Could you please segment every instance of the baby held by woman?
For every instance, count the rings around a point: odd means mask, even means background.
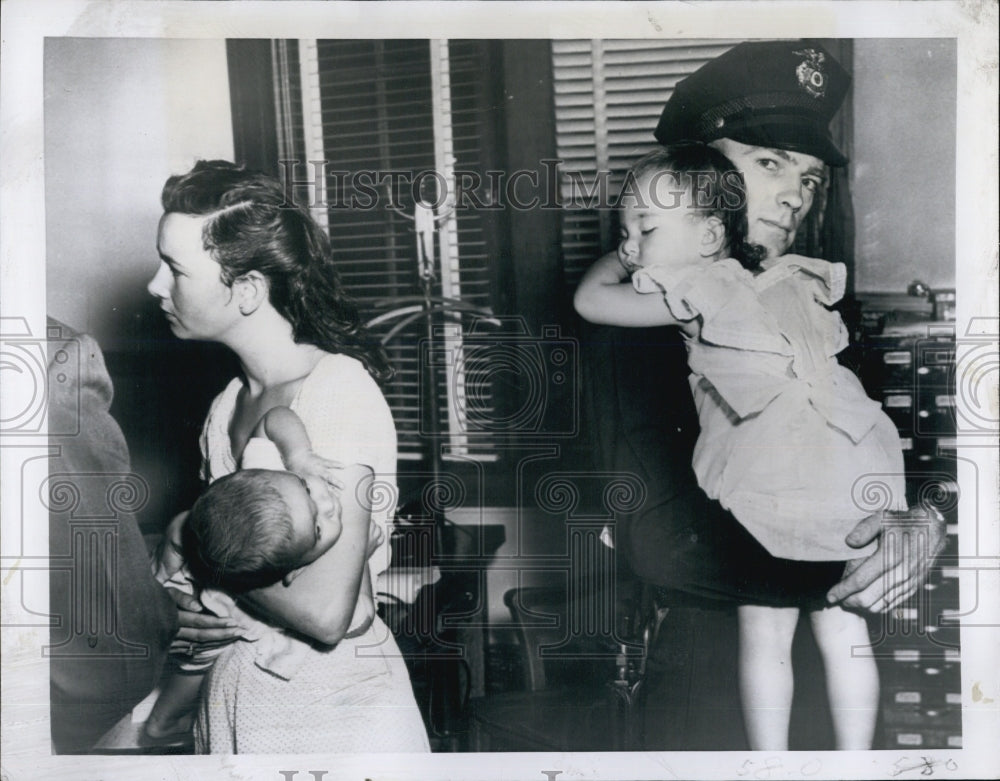
[[[268,646],[257,650],[268,658],[268,669],[280,672],[283,666],[294,664],[294,646],[280,642],[283,635],[256,631],[252,621],[240,621],[246,615],[230,601],[213,599],[213,588],[233,596],[280,582],[287,586],[299,572],[334,546],[341,534],[341,508],[335,492],[345,485],[335,475],[340,470],[367,469],[361,466],[345,467],[315,454],[302,421],[290,408],[274,407],[261,418],[242,455],[242,468],[212,483],[194,504],[190,512],[174,521],[169,529],[160,569],[176,570],[184,563],[203,589],[199,600],[216,615],[227,615],[238,625],[247,624],[243,639]],[[177,668],[162,690],[145,725],[146,735],[157,740],[185,731],[204,678],[224,647],[197,652]],[[369,573],[365,567],[356,611],[347,638],[364,633],[376,613]],[[381,533],[375,523],[370,526],[369,553],[379,545]],[[183,585],[171,579],[170,587]]]
[[[620,198],[621,238],[618,255],[600,259],[584,276],[573,301],[580,315],[593,322],[623,326],[677,325],[685,335],[691,384],[701,428],[692,463],[701,489],[728,509],[770,554],[774,571],[761,571],[758,577],[784,585],[788,598],[781,604],[748,604],[739,606],[741,697],[751,749],[786,750],[792,695],[791,645],[800,610],[807,611],[824,663],[838,749],[870,749],[878,708],[879,682],[864,618],[825,601],[826,592],[842,576],[845,560],[868,557],[872,548],[848,548],[844,539],[858,522],[876,511],[906,509],[901,445],[894,425],[835,356],[847,346],[846,328],[831,306],[845,294],[845,265],[792,255],[772,258],[748,243],[743,177],[722,153],[704,144],[684,144],[657,150],[638,161],[629,173]],[[765,176],[782,163],[765,149],[757,163]],[[874,493],[885,499],[883,506],[869,506]],[[818,188],[822,182],[809,179],[800,186]]]

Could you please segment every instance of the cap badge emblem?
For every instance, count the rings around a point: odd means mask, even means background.
[[[825,58],[823,53],[811,48],[793,52],[793,54],[806,58],[796,67],[796,74],[800,86],[813,97],[818,99],[824,97],[826,88],[826,75],[823,70]]]

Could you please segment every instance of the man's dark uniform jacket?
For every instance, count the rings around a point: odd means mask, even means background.
[[[50,580],[50,609],[55,621],[50,632],[50,693],[52,738],[55,753],[84,753],[156,685],[170,640],[177,629],[175,603],[152,576],[146,547],[133,513],[145,492],[140,479],[131,473],[127,446],[120,428],[109,413],[113,390],[104,360],[96,341],[49,319],[48,398],[50,442],[54,454],[49,463],[49,551],[53,564]]]
[[[636,512],[618,517],[615,530],[615,547],[623,565],[645,582],[657,586],[659,603],[670,608],[648,662],[640,729],[646,750],[747,750],[738,695],[736,605],[750,602],[775,605],[789,604],[788,583],[798,581],[819,599],[839,577],[844,564],[832,562],[817,574],[815,565],[800,570],[799,563],[775,559],[725,510],[699,488],[690,462],[700,428],[688,380],[687,354],[679,329],[667,327],[649,329],[592,327],[587,330],[586,364],[603,469],[637,475],[646,486],[646,501]]]

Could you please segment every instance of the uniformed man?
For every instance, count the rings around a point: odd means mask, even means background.
[[[932,561],[902,555],[903,546],[881,547],[872,557],[852,561],[841,577],[841,564],[817,580],[817,570],[772,557],[731,515],[698,488],[691,466],[692,449],[698,434],[697,419],[687,381],[686,354],[676,329],[614,329],[605,341],[595,384],[603,442],[612,469],[638,474],[647,484],[649,498],[639,513],[619,520],[615,542],[635,574],[659,588],[659,600],[670,609],[649,662],[645,685],[644,746],[648,750],[738,750],[746,748],[738,697],[735,606],[740,603],[787,604],[789,581],[849,607],[878,613],[899,604],[920,585]],[[746,179],[749,240],[766,248],[769,259],[788,252],[831,167],[848,163],[830,136],[829,125],[847,93],[851,77],[820,45],[784,41],[742,43],[710,62],[678,84],[661,115],[654,137],[663,144],[692,141],[710,144],[726,154]],[[883,535],[881,515],[862,521],[846,540],[858,548]],[[914,533],[929,535],[926,549],[937,553],[944,540],[944,520],[932,517],[914,525]]]

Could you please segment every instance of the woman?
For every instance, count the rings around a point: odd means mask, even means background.
[[[194,735],[198,753],[280,753],[428,751],[427,738],[403,660],[388,629],[377,617],[362,636],[344,639],[358,601],[367,556],[370,522],[381,525],[383,542],[370,560],[372,582],[388,565],[387,519],[391,511],[396,455],[396,435],[389,409],[375,381],[390,374],[382,351],[368,339],[357,312],[341,288],[327,236],[305,211],[287,206],[279,182],[220,161],[202,162],[186,174],[167,180],[157,244],[162,264],[147,289],[158,299],[174,334],[180,338],[213,341],[226,345],[239,357],[242,373],[214,401],[202,433],[203,477],[208,483],[235,470],[247,440],[262,415],[275,406],[288,406],[302,418],[317,453],[331,461],[369,466],[376,482],[346,486],[341,496],[343,532],[338,543],[286,586],[279,583],[241,597],[241,603],[274,627],[291,630],[300,647],[294,672],[284,678],[258,664],[252,642],[232,642],[243,631],[201,611],[197,600],[174,590],[182,626],[173,651],[230,643],[215,664],[203,691]]]

